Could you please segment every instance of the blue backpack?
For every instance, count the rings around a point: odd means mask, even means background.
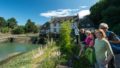
[[[111,31],[107,31],[106,33],[108,40],[116,40],[114,39],[118,40],[119,38],[115,33]],[[110,43],[111,45],[112,51],[113,49],[114,54],[120,54],[120,44]]]

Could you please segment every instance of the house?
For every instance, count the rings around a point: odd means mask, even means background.
[[[94,29],[94,25],[92,21],[90,20],[88,16],[83,17],[85,18],[79,19],[79,17],[77,14],[76,16],[72,16],[60,17],[52,17],[50,21],[45,23],[42,27],[41,29],[41,33],[48,34],[48,33],[54,36],[59,35],[60,29],[61,26],[60,26],[62,22],[63,21],[67,21],[68,20],[72,21],[73,19],[73,23],[79,24],[78,25],[79,28],[84,28],[84,29],[93,31]]]
[[[63,22],[61,21],[65,21],[70,20],[71,21],[79,18],[76,16],[67,16],[65,17],[55,17],[51,18],[50,25],[50,32],[55,34],[59,34],[60,28],[60,24]]]

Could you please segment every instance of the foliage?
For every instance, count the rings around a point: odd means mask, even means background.
[[[2,17],[0,17],[0,28],[6,26],[6,20]]]
[[[113,24],[118,24],[120,22],[120,18],[119,15],[120,17],[119,11],[120,13],[120,0],[101,0],[98,2],[90,8],[91,13],[90,16],[93,21],[95,25],[99,25],[101,22],[105,22],[109,25],[112,30],[115,25]]]
[[[24,27],[22,26],[18,26],[17,28],[13,29],[12,33],[15,34],[22,34],[26,31],[24,31]]]
[[[1,30],[2,33],[8,33],[9,32],[9,28],[7,27],[2,27]]]
[[[60,41],[59,39],[60,43],[60,48],[61,54],[66,55],[67,59],[68,57],[69,59],[72,52],[71,39],[71,35],[70,37],[71,31],[71,25],[69,21],[65,21],[61,24],[60,33]]]
[[[34,68],[36,65],[36,68],[55,68],[56,66],[59,62],[58,54],[57,56],[55,55],[53,55],[53,53],[58,51],[58,47],[56,46],[55,42],[51,41],[53,42],[48,42],[46,47],[42,48],[41,46],[35,46],[35,49],[31,50],[21,54],[21,55],[16,56],[3,64],[0,64],[0,68]],[[43,53],[40,54],[40,52],[42,52],[43,50]],[[35,57],[36,56],[38,57]]]
[[[41,63],[37,68],[56,68],[58,61],[59,61],[57,57],[53,57],[51,58],[47,58],[43,61]]]
[[[120,24],[118,24],[113,27],[113,31],[117,33],[116,34],[120,36]]]
[[[34,22],[33,22],[29,19],[25,25],[25,32],[28,33],[32,33],[30,32],[37,33],[38,31],[38,27],[36,26]]]
[[[13,29],[17,26],[17,22],[15,18],[11,18],[7,20],[7,26],[12,29]]]

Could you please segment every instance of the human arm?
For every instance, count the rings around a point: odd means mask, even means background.
[[[105,61],[105,64],[109,64],[108,63],[112,58],[113,56],[114,58],[114,54],[111,47],[110,43],[106,40],[105,41],[107,52],[107,57]]]
[[[113,32],[112,31],[111,36],[112,40],[109,40],[110,43],[116,44],[120,44],[120,38]]]

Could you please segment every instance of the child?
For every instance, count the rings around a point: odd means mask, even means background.
[[[113,56],[113,52],[111,48],[110,44],[105,37],[106,37],[105,33],[102,29],[98,29],[98,31],[97,29],[95,33],[96,37],[95,42],[94,48],[95,47],[96,61],[96,68],[107,68],[107,65],[108,63],[114,55]]]

